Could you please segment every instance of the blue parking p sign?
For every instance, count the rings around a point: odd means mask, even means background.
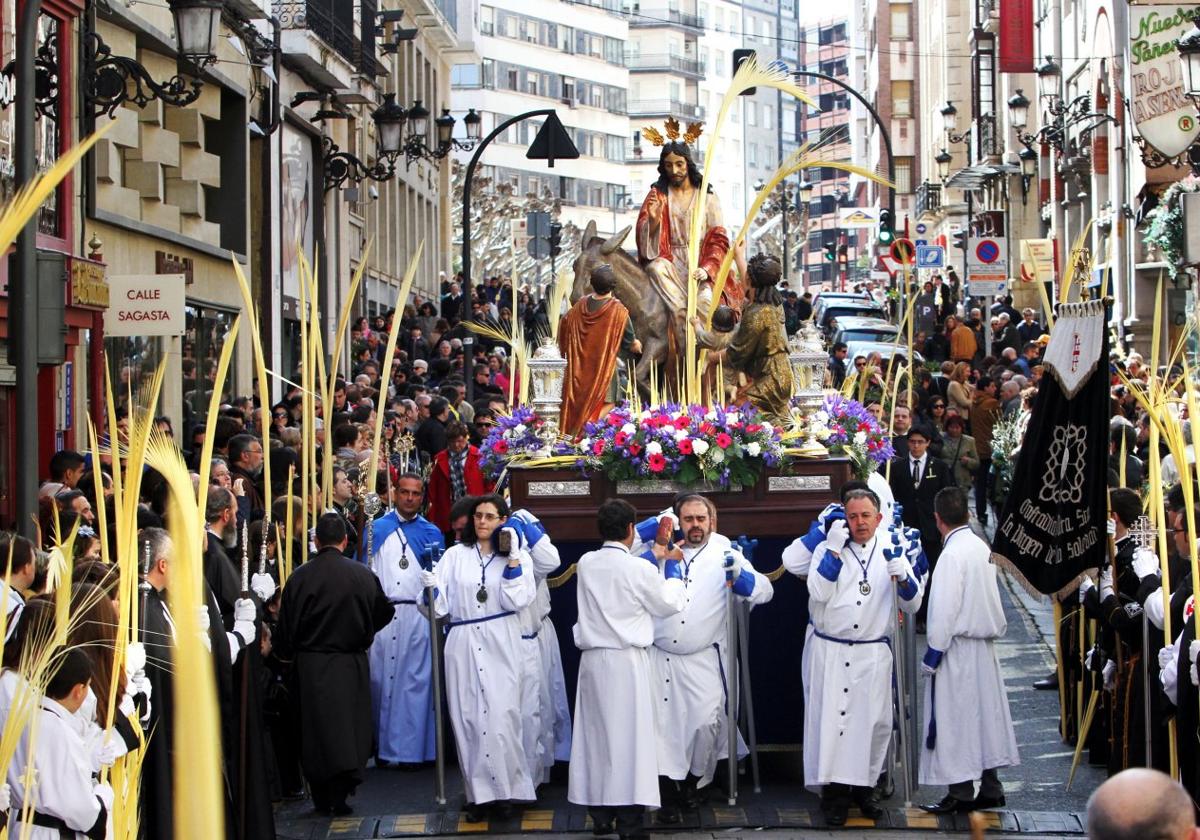
[[[916,267],[926,269],[945,268],[945,252],[944,247],[923,245],[918,247],[916,253]]]

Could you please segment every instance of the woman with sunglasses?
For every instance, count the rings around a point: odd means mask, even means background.
[[[472,823],[485,819],[489,804],[498,819],[510,816],[512,801],[533,801],[536,796],[522,737],[532,710],[524,707],[522,699],[525,650],[518,614],[536,598],[536,587],[530,555],[521,548],[516,530],[505,527],[510,508],[499,495],[476,497],[459,543],[447,550],[433,570],[421,572],[422,586],[434,588],[436,616],[448,618],[445,651],[446,695],[468,802],[464,813]],[[509,531],[509,552],[500,552],[503,530]]]

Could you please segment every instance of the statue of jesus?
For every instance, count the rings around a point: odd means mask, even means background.
[[[686,317],[687,289],[688,240],[694,213],[703,213],[698,266],[693,273],[698,287],[698,312],[706,316],[712,299],[713,285],[719,268],[730,246],[718,199],[710,186],[706,195],[699,194],[702,176],[692,157],[689,143],[672,139],[663,143],[658,167],[659,179],[650,189],[640,210],[636,225],[636,239],[639,261],[651,281],[676,315],[680,335]],[[740,296],[731,276],[722,293],[723,301],[739,310]]]

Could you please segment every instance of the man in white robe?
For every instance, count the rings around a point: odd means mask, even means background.
[[[417,764],[435,759],[434,708],[431,692],[431,649],[428,618],[419,612],[416,605],[423,593],[420,577],[421,568],[430,568],[430,548],[439,554],[445,548],[442,532],[420,514],[424,491],[423,480],[416,474],[402,474],[392,485],[392,510],[365,527],[372,528],[373,553],[368,562],[395,611],[392,621],[376,635],[369,651],[372,702],[379,764]],[[365,532],[361,543],[367,544]]]
[[[927,647],[921,670],[929,678],[924,706],[924,740],[921,754],[919,784],[949,786],[949,792],[940,802],[922,807],[932,813],[952,813],[1004,806],[1006,798],[996,769],[1020,763],[1004,682],[993,642],[1005,635],[1007,626],[989,546],[970,530],[966,492],[953,486],[940,491],[935,498],[935,519],[944,547],[931,579],[927,625]],[[977,779],[981,780],[978,797],[973,786]]]
[[[871,491],[855,489],[845,495],[845,519],[832,521],[827,531],[823,553],[808,581],[813,620],[808,670],[811,680],[804,724],[804,762],[806,787],[822,789],[822,807],[828,825],[844,825],[852,800],[868,819],[881,814],[875,786],[884,766],[893,723],[891,638],[894,631],[894,607],[897,594],[903,611],[913,615],[921,604],[921,586],[902,550],[893,546],[878,532],[882,519],[878,497]]]
[[[658,690],[664,701],[656,704],[659,751],[659,774],[669,780],[676,801],[665,806],[658,816],[661,823],[679,822],[681,807],[692,809],[701,804],[697,790],[711,783],[718,760],[728,757],[726,690],[727,587],[731,585],[735,595],[753,605],[767,603],[774,593],[770,581],[750,564],[725,536],[715,533],[717,517],[715,506],[704,496],[690,495],[677,498],[673,509],[683,536],[681,565],[686,596],[685,610],[670,616],[655,618],[655,644],[650,650]]]
[[[672,615],[683,609],[687,601],[677,551],[668,553],[659,546],[661,568],[628,552],[635,538],[636,511],[627,502],[617,499],[604,502],[598,513],[598,529],[605,542],[599,550],[583,555],[577,566],[578,621],[574,628],[575,643],[581,651],[568,788],[568,801],[588,806],[596,835],[618,832],[624,838],[646,837],[641,818],[644,807],[659,807],[658,758],[654,704],[661,701],[656,694],[649,650],[654,640],[654,618]]]

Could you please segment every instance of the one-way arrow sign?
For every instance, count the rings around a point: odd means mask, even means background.
[[[580,155],[578,150],[554,111],[546,119],[526,153],[527,159],[535,160],[539,159],[546,160],[549,168],[553,168],[556,159],[577,159]]]

